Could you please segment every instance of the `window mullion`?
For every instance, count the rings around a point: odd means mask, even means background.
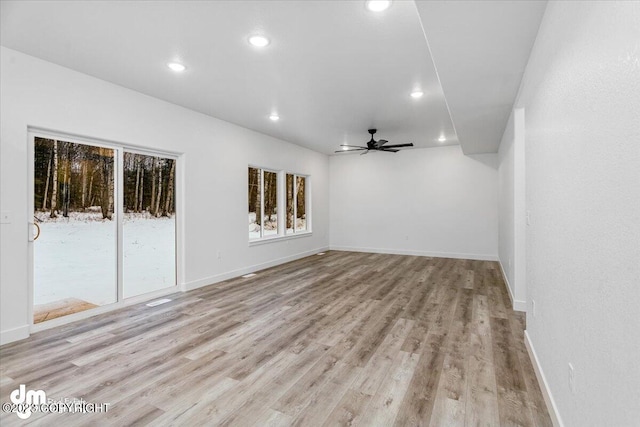
[[[260,168],[260,195],[261,193],[260,202],[260,238],[264,237],[264,225],[265,227],[264,220],[264,170]]]

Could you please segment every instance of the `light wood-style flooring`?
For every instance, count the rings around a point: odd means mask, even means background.
[[[9,394],[21,384],[46,391],[48,398],[80,398],[92,403],[111,403],[107,414],[33,414],[26,422],[35,425],[142,425],[317,426],[348,425],[371,426],[550,426],[551,422],[523,341],[524,315],[512,311],[497,262],[332,251],[258,272],[255,277],[234,279],[186,293],[173,294],[169,303],[152,308],[142,304],[32,335],[29,339],[0,347],[1,402],[9,402]],[[15,414],[1,413],[2,427],[25,424]]]

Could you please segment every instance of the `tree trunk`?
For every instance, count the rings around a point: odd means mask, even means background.
[[[156,204],[154,210],[154,216],[159,217],[160,215],[160,204],[162,193],[162,166],[158,160],[159,165],[158,172],[158,183],[157,187]]]
[[[297,206],[297,210],[296,208],[298,218],[305,218],[305,183],[306,185],[305,178],[297,177],[297,194],[296,198]]]
[[[292,229],[294,225],[294,218],[293,220],[294,212],[293,196],[294,190],[294,176],[287,174],[286,178],[287,198],[287,204],[286,208],[287,212],[286,218],[286,229]]]
[[[254,169],[256,174],[255,185],[255,198],[253,204],[256,211],[256,224],[262,226],[262,205],[260,197],[260,193],[262,192],[262,181],[261,176],[260,169]]]
[[[54,139],[53,146],[53,177],[52,188],[51,205],[50,218],[56,218],[57,216],[56,211],[57,207],[58,177],[58,151],[57,147],[58,141]]]
[[[111,213],[115,211],[114,206],[114,186],[110,185],[113,181],[114,175],[113,177],[114,171],[114,170],[111,166],[109,169],[109,183],[108,187],[109,201],[109,219],[111,219]]]
[[[135,193],[134,198],[134,212],[138,212],[139,198],[139,193],[140,171],[140,160],[137,155],[135,155],[136,173]]]
[[[93,206],[93,187],[95,171],[93,166],[92,168],[89,182],[88,197],[88,204],[89,206]]]
[[[47,199],[49,186],[51,170],[53,158],[53,148],[49,159],[47,172],[47,176],[45,188],[42,205],[42,212],[46,211],[47,207]]]
[[[263,205],[264,205],[263,216],[263,221],[268,222],[270,218],[271,205],[269,196],[270,194],[270,189],[271,185],[268,175],[265,171],[264,176],[263,188],[264,188],[263,194],[264,198]]]
[[[66,148],[66,153],[65,160],[63,164],[64,171],[63,175],[62,190],[62,205],[63,217],[68,217],[69,208],[70,192],[69,184],[70,182],[70,144],[65,142]]]
[[[144,188],[144,173],[145,169],[143,168],[141,169],[140,186],[139,206],[139,208],[138,212],[143,212],[143,208],[144,208],[143,204]]]
[[[155,216],[154,207],[155,209],[156,195],[156,179],[157,175],[156,168],[156,160],[157,159],[153,158],[152,163],[152,186],[150,213]]]
[[[169,174],[168,186],[165,204],[164,209],[163,216],[169,216],[173,211],[174,182],[175,174],[175,168],[176,160],[171,160],[171,166]]]
[[[104,219],[111,219],[111,214],[109,210],[110,200],[110,164],[109,159],[105,152],[106,150],[101,149],[100,158],[101,171],[100,178],[100,199],[101,211]]]
[[[83,212],[87,206],[87,183],[88,165],[86,159],[83,159],[82,167],[81,171],[82,177],[81,202],[81,205]]]

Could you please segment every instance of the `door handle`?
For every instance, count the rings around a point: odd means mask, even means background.
[[[38,224],[33,222],[29,222],[28,225],[28,240],[29,242],[33,242],[38,239],[39,235],[40,237],[41,230]],[[35,230],[35,234],[34,236],[34,232]]]

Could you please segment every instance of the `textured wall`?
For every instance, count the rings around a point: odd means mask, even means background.
[[[528,297],[536,302],[536,316],[528,312],[527,329],[561,416],[566,426],[637,426],[640,421],[640,334],[639,330],[640,276],[640,2],[549,2],[525,75],[517,105],[526,108],[526,202],[531,214],[531,225],[527,227],[527,257]],[[575,393],[569,389],[568,362],[575,367]]]

